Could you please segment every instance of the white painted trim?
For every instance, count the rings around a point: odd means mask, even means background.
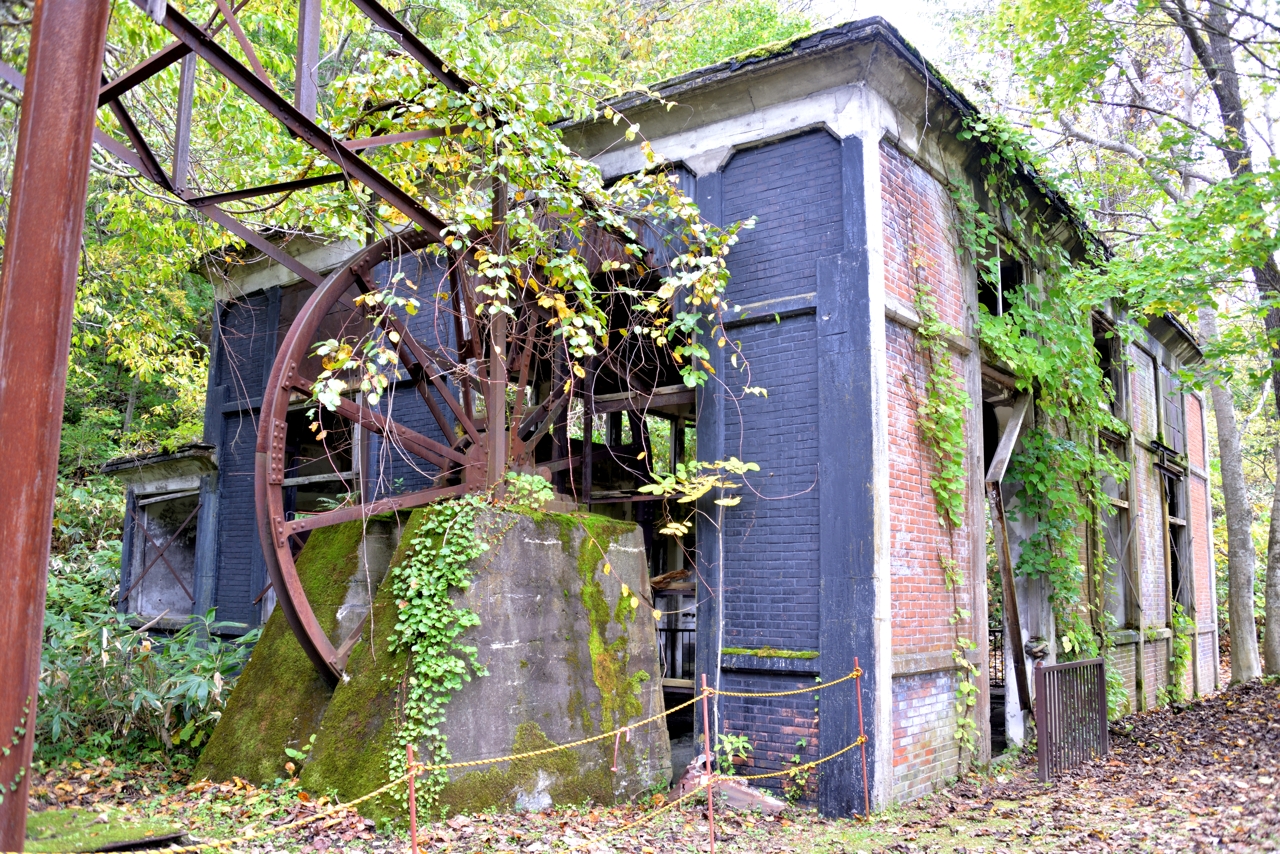
[[[897,133],[896,115],[887,101],[865,83],[844,85],[812,94],[800,99],[776,104],[745,115],[715,122],[689,130],[650,140],[654,152],[672,162],[682,162],[699,177],[721,170],[735,151],[814,129],[826,129],[838,138],[857,136],[865,138],[876,127],[876,146],[886,131]],[[646,169],[647,160],[639,142],[604,152],[593,158],[607,180]]]
[[[874,567],[873,571],[874,607],[873,611],[876,672],[876,696],[873,709],[875,739],[873,804],[878,808],[888,807],[893,789],[893,671],[891,580],[891,548],[886,325],[885,320],[885,270],[880,142],[885,132],[884,126],[875,121],[875,113],[856,109],[844,115],[843,128],[862,139],[864,203],[866,221],[869,319],[868,341],[871,376],[869,405],[872,417]],[[857,127],[857,119],[862,119],[862,127]]]
[[[919,328],[921,321],[915,309],[892,294],[885,293],[885,317],[901,326],[914,331]],[[948,333],[943,334],[952,350],[962,357],[967,357],[975,351],[975,345],[961,335]]]
[[[235,268],[228,275],[226,270],[214,270],[211,265],[206,274],[215,285],[215,298],[219,302],[239,298],[274,287],[290,285],[302,281],[298,275],[284,266],[273,261],[265,261],[247,267]],[[364,247],[351,239],[329,243],[320,243],[314,238],[302,237],[294,239],[303,242],[296,244],[301,251],[291,252],[302,264],[319,273],[326,274],[350,259]],[[292,242],[282,247],[287,253],[292,247]]]

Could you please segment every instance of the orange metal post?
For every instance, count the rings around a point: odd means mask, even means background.
[[[708,692],[705,672],[702,676],[702,707],[704,722],[704,749],[708,780],[711,781],[714,770],[712,764],[712,755],[710,737],[712,726],[708,711],[708,704],[707,700]],[[713,783],[709,781],[707,789],[708,821],[709,829],[709,854],[714,854],[715,848],[715,834],[713,800]]]
[[[414,768],[415,761],[413,744],[406,745],[408,765],[408,791],[410,824],[411,850],[412,854],[419,854],[416,802],[416,789],[415,785],[416,775]]]
[[[29,782],[27,771],[32,754],[43,615],[61,424],[90,155],[109,10],[109,0],[37,0],[34,9],[0,285],[0,458],[5,461],[9,500],[0,520],[0,712],[0,743],[18,747],[0,756],[0,850],[23,850]]]

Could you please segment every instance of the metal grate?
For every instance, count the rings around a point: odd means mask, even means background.
[[[1004,633],[1003,627],[990,626],[989,631],[989,681],[992,686],[1003,686],[1005,681],[1005,666]]]
[[[1102,657],[1088,660],[1047,666],[1037,663],[1035,670],[1035,713],[1039,779],[1045,783],[1054,775],[1091,759],[1105,756],[1109,750],[1105,671]]]
[[[694,658],[696,635],[696,629],[674,628],[659,628],[658,633],[664,664],[664,677],[670,679],[681,679],[692,680],[694,676]]]

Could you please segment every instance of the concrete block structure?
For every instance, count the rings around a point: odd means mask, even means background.
[[[964,118],[976,113],[889,24],[875,17],[809,35],[777,50],[695,71],[654,87],[675,108],[643,96],[614,104],[669,163],[708,221],[723,224],[756,217],[729,256],[731,313],[724,326],[751,363],[747,379],[713,346],[715,375],[728,379],[623,423],[619,407],[609,409],[607,448],[655,414],[669,421],[671,459],[748,460],[758,464],[737,507],[704,506],[696,532],[677,544],[657,534],[661,510],[651,502],[620,500],[604,483],[579,503],[633,521],[643,529],[658,604],[667,702],[691,695],[702,678],[725,693],[715,707],[715,728],[751,740],[750,772],[780,771],[834,753],[866,733],[866,778],[859,749],[845,752],[796,785],[827,814],[844,815],[897,802],[931,792],[970,758],[985,759],[1024,734],[1014,676],[1015,655],[1035,664],[991,611],[985,478],[989,462],[1020,401],[1011,373],[984,352],[975,332],[979,305],[999,313],[1003,290],[1037,280],[1034,264],[1011,258],[1006,282],[986,282],[962,249],[953,190],[975,185],[978,144],[960,137]],[[1186,691],[1217,688],[1217,636],[1204,401],[1178,384],[1178,371],[1201,358],[1193,337],[1172,317],[1145,318],[1136,340],[1122,348],[1106,331],[1135,319],[1101,310],[1094,317],[1099,359],[1117,391],[1114,413],[1132,429],[1126,436],[1102,436],[1133,469],[1099,512],[1101,539],[1082,561],[1106,555],[1101,589],[1091,590],[1114,620],[1112,664],[1123,673],[1130,709],[1153,707],[1169,687],[1175,604],[1195,625]],[[217,511],[200,517],[195,542],[208,569],[193,603],[247,629],[261,622],[271,603],[255,528],[252,480],[256,409],[283,331],[312,287],[272,263],[225,271],[220,283],[205,440],[216,448],[217,468],[201,490]],[[927,369],[914,299],[926,281],[941,319],[957,331],[949,340],[951,362],[968,395],[965,518],[952,535],[940,523],[930,482],[935,467],[916,420]],[[647,168],[642,145],[611,123],[566,126],[564,139],[612,179]],[[1046,663],[1056,659],[1055,630],[1043,582],[1021,578],[1015,583],[1022,637]],[[957,630],[973,644],[969,659],[977,668],[977,757],[962,756],[956,737]],[[366,488],[369,452],[355,451],[343,476],[290,472],[301,492]],[[1035,191],[1060,225],[1054,237],[1076,258],[1089,238],[1061,199]],[[330,268],[358,247],[298,239],[286,249]],[[1036,521],[1016,517],[1015,484],[1003,484],[1013,557]],[[858,663],[866,675],[814,693],[784,694],[848,675]],[[948,588],[942,555],[963,570],[964,585]],[[129,598],[121,607],[150,619],[147,603]],[[676,764],[690,733],[671,731]],[[744,383],[768,389],[768,396],[741,393]],[[1020,422],[1023,431],[1037,422],[1033,405]],[[957,626],[950,619],[959,608],[970,615]],[[747,692],[782,693],[775,697],[734,697]]]

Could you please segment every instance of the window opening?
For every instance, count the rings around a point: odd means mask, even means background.
[[[1109,623],[1107,629],[1134,628],[1137,624],[1137,599],[1129,559],[1129,545],[1133,534],[1129,484],[1107,476],[1102,483],[1107,502],[1100,510],[1104,548],[1102,557],[1104,564],[1101,574],[1103,607]],[[1127,459],[1127,443],[1117,435],[1103,434],[1102,440],[1117,459],[1123,462]]]
[[[127,603],[127,612],[146,618],[165,616],[179,617],[193,613],[196,541],[196,518],[200,504],[198,490],[167,494],[137,496],[127,521],[135,527],[128,586],[119,597]]]
[[[997,756],[1007,749],[1006,707],[1007,689],[1006,677],[1005,618],[1003,603],[1003,586],[999,566],[995,529],[990,513],[990,503],[984,500],[982,504],[984,510],[987,582],[989,718],[992,756]],[[983,450],[982,468],[985,473],[998,447],[1001,434],[1009,417],[1012,402],[1006,389],[993,387],[984,381],[982,410]]]
[[[1170,581],[1172,601],[1180,603],[1186,609],[1190,603],[1190,585],[1186,583],[1190,567],[1186,565],[1184,558],[1188,553],[1187,547],[1188,533],[1185,504],[1185,477],[1169,472],[1163,472],[1163,478],[1167,511],[1169,551]]]
[[[1102,322],[1095,317],[1093,326],[1095,348],[1098,354],[1100,370],[1109,383],[1111,391],[1111,400],[1108,408],[1112,415],[1124,421],[1125,415],[1124,397],[1126,389],[1124,380],[1125,376],[1123,361],[1118,340],[1109,325]]]
[[[1177,454],[1185,453],[1185,432],[1182,390],[1175,375],[1166,366],[1161,365],[1160,370],[1162,406],[1164,418],[1163,443]]]
[[[358,499],[359,488],[354,453],[357,437],[351,423],[324,408],[303,406],[289,411],[286,423],[286,451],[288,458],[284,480],[286,513],[314,513],[332,509]]]
[[[998,279],[994,276],[992,271],[985,265],[981,267],[978,284],[979,301],[993,317],[1005,314],[1013,298],[1025,283],[1025,269],[1023,264],[1015,259],[1000,259]]]

